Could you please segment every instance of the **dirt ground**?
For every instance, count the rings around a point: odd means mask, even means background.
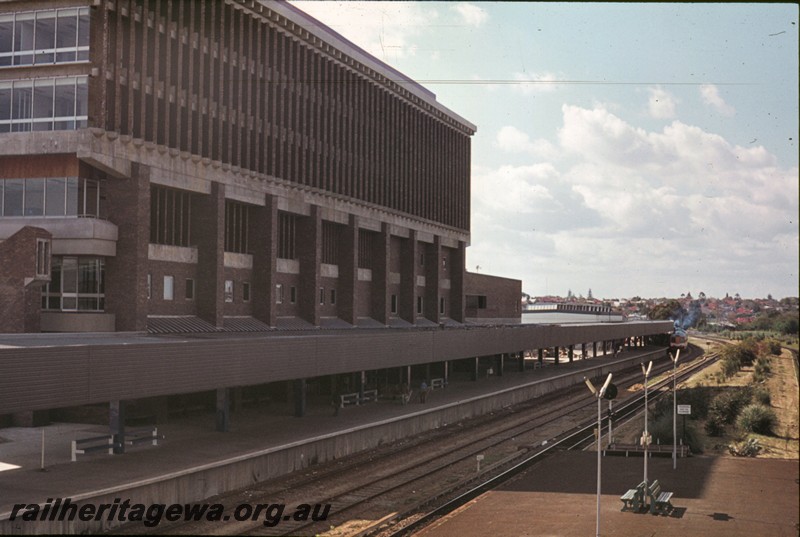
[[[743,434],[736,430],[735,426],[728,426],[723,437],[711,437],[705,434],[702,421],[694,423],[705,454],[724,456],[731,456],[728,449],[729,444],[742,441],[748,437],[755,437],[763,448],[757,458],[770,458],[800,460],[800,429],[798,417],[798,409],[800,405],[799,389],[791,354],[784,350],[781,355],[772,357],[772,373],[767,382],[771,397],[771,408],[776,414],[778,422],[773,435]],[[717,382],[716,374],[721,370],[721,363],[716,363],[685,383],[685,387],[709,386],[716,387],[726,387],[745,386],[752,383],[753,367],[744,368],[735,375],[721,383]],[[636,419],[617,427],[614,438],[623,443],[636,443],[642,431],[641,419]],[[719,345],[715,343],[707,344],[703,341],[699,343],[709,352],[713,352]],[[640,384],[631,389],[642,389]]]

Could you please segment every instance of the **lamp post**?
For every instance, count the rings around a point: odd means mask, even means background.
[[[644,480],[645,484],[648,484],[648,448],[650,441],[648,429],[648,380],[653,364],[651,360],[646,369],[643,363],[641,365],[644,376],[645,402],[645,422],[644,433],[641,440],[644,447]]]
[[[610,384],[613,375],[610,372],[605,382],[599,391],[594,386],[590,380],[584,377],[584,380],[587,386],[597,399],[597,433],[596,437],[597,443],[597,490],[596,523],[596,537],[600,537],[600,517],[601,481],[601,454],[602,432],[601,423],[602,419],[601,414],[601,402]]]
[[[676,369],[680,354],[680,349],[678,349],[674,357],[670,356],[673,362],[673,470],[677,469],[677,449],[676,418],[677,414],[676,391]]]

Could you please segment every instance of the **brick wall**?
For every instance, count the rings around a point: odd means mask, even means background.
[[[477,295],[486,296],[486,308],[482,309],[466,308],[466,317],[473,318],[490,319],[488,318],[503,319],[520,318],[521,314],[520,300],[521,296],[521,281],[494,276],[465,272],[465,295]]]
[[[118,178],[108,177],[103,180],[101,187],[105,194],[111,219],[118,227],[119,234],[117,244],[116,256],[106,258],[106,312],[115,314],[117,331],[146,331],[148,307],[147,292],[147,265],[150,228],[150,192],[149,167],[133,163],[130,178]]]
[[[37,278],[36,269],[37,239],[51,239],[51,234],[43,229],[30,226],[26,226],[0,244],[0,330],[4,332],[39,332],[40,326],[41,288],[50,278]],[[47,259],[48,267],[51,261]]]

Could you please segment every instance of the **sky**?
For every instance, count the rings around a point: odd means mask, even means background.
[[[438,102],[478,126],[472,139],[471,240],[467,252],[466,270],[522,280],[522,291],[532,295],[588,296],[589,290],[595,298],[678,297],[685,293],[749,298],[798,296],[798,235],[798,6],[794,4],[447,2],[343,2],[329,0],[291,2],[376,57],[435,92]]]

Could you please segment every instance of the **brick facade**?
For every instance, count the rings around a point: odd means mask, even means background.
[[[0,134],[0,163],[0,175],[10,179],[73,178],[93,189],[79,194],[91,204],[97,195],[98,213],[70,214],[44,222],[58,241],[59,256],[100,258],[105,268],[100,312],[113,322],[116,331],[146,331],[153,316],[196,316],[217,328],[225,327],[225,317],[251,317],[275,327],[279,318],[297,318],[319,327],[324,319],[337,318],[353,326],[366,317],[386,326],[398,317],[412,324],[422,318],[438,323],[444,318],[463,320],[463,245],[469,241],[470,139],[476,127],[436,101],[435,95],[322,25],[307,26],[308,17],[286,2],[232,4],[208,1],[166,0],[157,5],[119,0],[89,8],[90,37],[89,60],[40,68],[0,69],[0,79],[31,78],[44,68],[50,76],[88,76],[88,130]],[[295,259],[279,258],[279,213],[293,216]],[[337,265],[322,267],[323,228],[335,225]],[[35,321],[0,321],[0,332],[35,326]],[[28,9],[45,10],[62,6],[45,0]],[[240,241],[234,252],[224,251],[231,233]],[[31,288],[26,304],[35,311],[39,299]],[[165,277],[172,282],[172,299],[164,296]],[[19,3],[0,5],[0,12],[15,11]],[[234,282],[232,301],[226,295],[226,281]],[[371,252],[360,252],[363,233]],[[250,300],[243,300],[244,283],[249,283]],[[59,316],[81,315],[80,311],[64,310]],[[4,295],[19,300],[20,288]],[[187,281],[193,282],[193,292],[187,299]],[[359,266],[367,256],[369,268]]]
[[[4,332],[39,332],[40,326],[41,286],[50,280],[49,269],[46,275],[37,274],[37,239],[50,242],[51,234],[44,229],[26,226],[0,244],[0,303],[4,306],[0,310],[0,324]],[[51,263],[49,249],[43,262],[49,267]]]

